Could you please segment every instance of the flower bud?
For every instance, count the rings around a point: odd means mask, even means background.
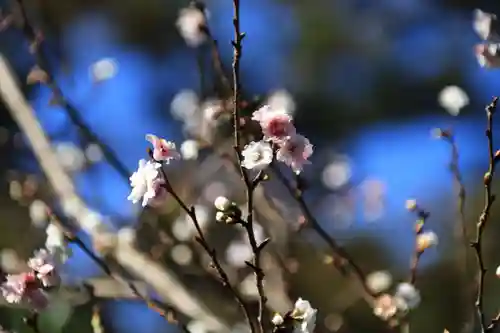
[[[220,211],[225,211],[229,209],[231,205],[231,201],[227,198],[222,196],[220,196],[215,199],[214,204],[215,208],[219,210]]]
[[[226,218],[226,216],[223,212],[219,211],[218,211],[215,216],[217,222],[225,222]]]
[[[430,231],[417,235],[416,242],[416,247],[418,252],[422,252],[429,247],[437,245],[438,241],[438,237],[437,236],[434,232]]]

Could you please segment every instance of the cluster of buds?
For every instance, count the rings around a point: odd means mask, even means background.
[[[231,202],[228,198],[222,196],[218,196],[214,201],[214,205],[217,210],[216,217],[216,221],[219,222],[229,224],[241,223],[242,221],[241,217],[242,213],[240,209],[235,202]]]
[[[405,282],[398,285],[394,294],[384,293],[376,298],[373,305],[373,310],[375,315],[385,321],[389,322],[389,324],[394,326],[398,325],[401,320],[407,316],[410,311],[418,306],[421,300],[420,294],[416,288],[411,284]]]
[[[310,302],[301,298],[299,298],[296,302],[293,310],[288,312],[282,316],[282,315],[278,313],[274,315],[272,322],[274,326],[273,332],[278,333],[311,333],[314,331],[316,324],[317,309],[312,308]]]

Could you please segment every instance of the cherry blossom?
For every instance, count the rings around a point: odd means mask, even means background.
[[[163,161],[169,163],[171,159],[176,159],[180,158],[180,154],[176,149],[176,145],[172,142],[156,136],[152,134],[146,134],[146,140],[150,142],[153,146],[153,159],[157,161]]]
[[[291,167],[294,172],[298,175],[303,169],[304,165],[310,164],[309,158],[313,152],[313,147],[309,140],[305,137],[299,134],[296,134],[289,139],[284,142],[279,148],[276,156],[277,160],[282,162]]]

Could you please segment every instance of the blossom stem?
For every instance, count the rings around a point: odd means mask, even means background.
[[[200,225],[196,215],[195,207],[189,207],[173,188],[162,166],[159,170],[160,170],[164,183],[164,187],[166,190],[174,199],[185,213],[189,216],[193,223],[198,234],[198,235],[195,239],[210,257],[213,266],[217,272],[221,281],[222,285],[230,291],[242,309],[244,313],[252,333],[256,333],[255,330],[249,308],[241,295],[231,284],[228,276],[219,260],[215,249],[211,248]]]
[[[64,109],[73,124],[78,128],[80,132],[88,141],[98,145],[102,152],[104,157],[109,164],[128,182],[130,175],[128,170],[110,147],[106,145],[92,129],[85,123],[78,110],[64,95],[61,89],[55,80],[50,68],[49,62],[47,56],[41,47],[39,38],[37,37],[37,33],[34,27],[30,22],[24,2],[24,0],[16,0],[19,7],[23,22],[22,31],[34,49],[35,62],[47,75],[46,85],[51,89],[53,100]]]
[[[486,326],[484,310],[483,309],[484,287],[484,283],[486,272],[486,268],[484,262],[482,248],[482,238],[486,224],[490,215],[490,211],[495,198],[495,197],[492,193],[492,182],[495,171],[496,164],[498,163],[498,158],[493,147],[493,115],[496,110],[498,101],[498,97],[495,97],[491,103],[486,107],[487,121],[486,135],[488,143],[489,166],[487,171],[484,176],[485,198],[485,204],[476,226],[476,235],[475,240],[471,243],[471,247],[474,249],[477,261],[478,270],[477,289],[477,296],[475,304],[481,330],[482,333],[491,331],[497,326],[495,325],[491,328]],[[499,322],[494,320],[493,323],[498,323]]]
[[[321,225],[312,212],[304,199],[302,191],[291,184],[291,183],[283,174],[277,165],[273,162],[271,166],[276,176],[288,191],[291,196],[295,199],[304,215],[309,227],[315,231],[328,245],[332,251],[335,257],[334,263],[336,267],[343,275],[349,275],[348,267],[351,268],[351,272],[361,285],[366,294],[372,299],[377,295],[369,287],[366,282],[366,276],[362,269],[357,264],[347,251],[335,241]]]

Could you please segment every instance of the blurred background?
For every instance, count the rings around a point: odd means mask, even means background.
[[[482,175],[487,168],[486,121],[484,107],[498,91],[500,76],[479,66],[472,49],[479,40],[471,26],[474,8],[500,13],[500,6],[491,1],[419,0],[308,0],[241,0],[241,27],[245,34],[242,68],[242,85],[249,112],[266,99],[289,105],[294,112],[296,127],[316,146],[311,165],[303,173],[309,186],[304,196],[320,222],[353,256],[366,273],[382,272],[395,283],[407,279],[414,242],[414,216],[405,209],[405,200],[414,199],[431,214],[427,226],[439,235],[439,245],[423,254],[416,285],[422,292],[422,305],[411,315],[411,332],[459,332],[471,309],[470,272],[464,275],[458,254],[463,250],[457,208],[457,197],[450,168],[451,146],[431,135],[433,127],[453,129],[460,152],[460,165],[467,190],[466,213],[469,236],[474,236],[475,223],[483,204]],[[136,169],[138,160],[147,157],[145,134],[152,133],[176,141],[184,158],[168,168],[175,185],[190,204],[196,205],[203,227],[222,259],[232,280],[251,302],[257,303],[252,272],[242,263],[252,255],[240,229],[215,223],[213,201],[222,194],[244,205],[243,190],[237,172],[221,155],[228,151],[227,119],[207,120],[205,111],[221,102],[216,76],[211,68],[210,47],[188,48],[175,27],[179,10],[187,5],[187,0],[25,0],[31,18],[44,33],[44,49],[53,76],[88,127],[111,148],[129,173]],[[193,240],[194,231],[189,220],[170,199],[160,208],[142,210],[128,201],[128,179],[105,160],[102,150],[73,123],[64,108],[54,104],[51,89],[41,84],[26,85],[26,78],[36,62],[18,21],[0,32],[0,52],[8,60],[62,164],[72,176],[82,198],[111,228],[134,227],[138,248],[166,269],[188,293],[234,332],[245,332],[244,320],[231,296],[221,287],[207,267],[209,260]],[[272,178],[256,196],[257,231],[260,238],[271,237],[274,245],[264,256],[270,311],[288,311],[297,297],[307,298],[319,311],[317,332],[387,332],[388,328],[371,313],[355,283],[341,276],[330,263],[327,247],[312,230],[295,231],[301,216],[300,209],[279,183]],[[45,241],[43,202],[52,203],[56,199],[26,140],[5,106],[0,104],[0,244],[2,268],[7,271],[17,259],[24,260]],[[136,300],[102,299],[100,310],[103,332],[173,332],[178,329]],[[206,0],[210,28],[217,41],[226,73],[231,75],[232,2],[228,0]],[[63,275],[69,284],[103,275],[101,271],[76,247]],[[91,332],[92,307],[87,303],[73,308],[65,326],[50,331]],[[500,262],[496,247],[500,229],[496,222],[500,210],[495,206],[485,237],[486,264],[493,272]],[[492,273],[486,280],[486,311],[488,319],[499,309],[500,283]],[[23,310],[1,307],[1,326],[21,332],[29,331],[22,322]],[[204,322],[185,314],[192,333],[207,332]],[[15,3],[1,0],[2,14],[8,15]]]

